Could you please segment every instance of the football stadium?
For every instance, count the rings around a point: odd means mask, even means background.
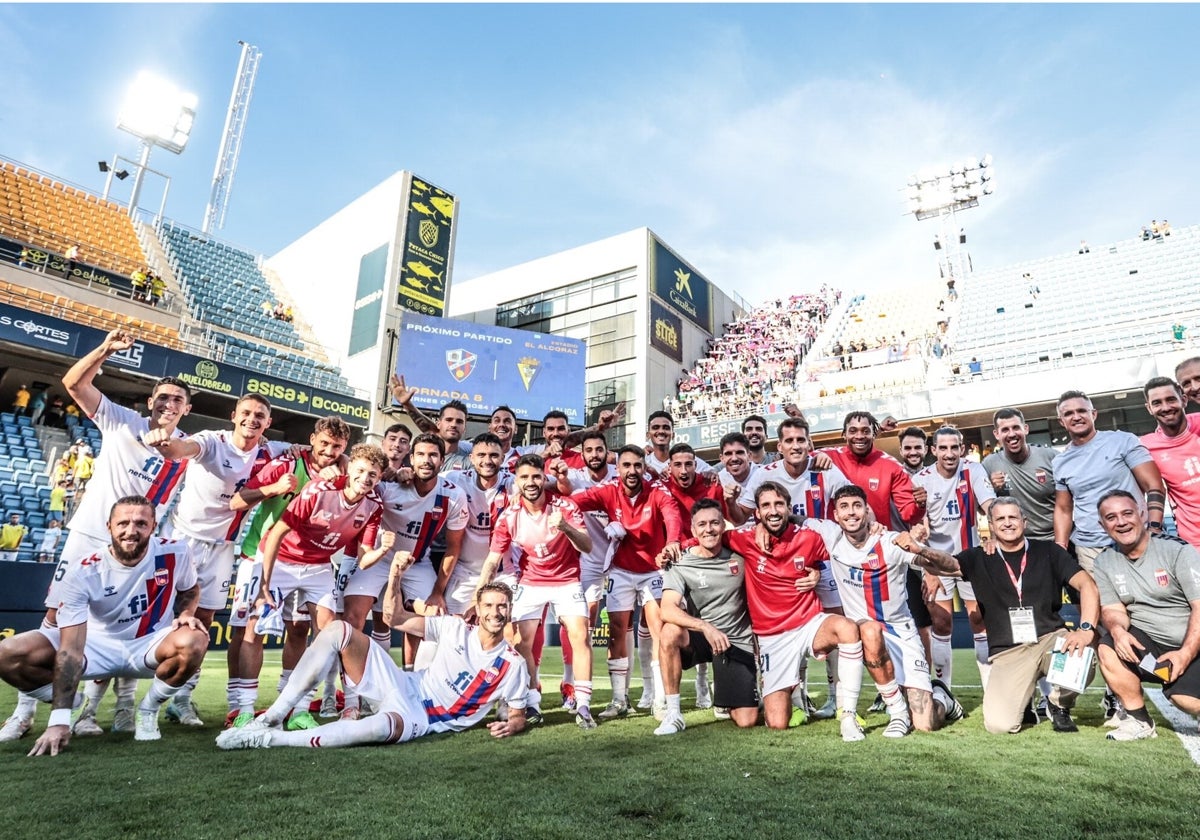
[[[1052,209],[1066,234],[1025,237],[1015,217],[1035,212],[1014,194],[1045,171],[974,130],[887,150],[886,222],[865,213],[828,259],[818,230],[795,230],[785,275],[767,274],[732,241],[743,207],[709,230],[703,209],[654,212],[689,191],[664,169],[653,201],[601,212],[599,196],[626,183],[596,172],[578,209],[548,189],[539,198],[544,220],[500,209],[531,186],[514,174],[484,189],[472,162],[401,144],[376,159],[373,139],[341,125],[336,150],[304,164],[314,181],[304,206],[248,188],[285,148],[259,149],[258,124],[304,106],[347,113],[270,75],[283,18],[229,18],[258,32],[201,62],[129,61],[105,108],[116,152],[86,165],[13,122],[0,148],[0,758],[9,795],[1,807],[8,836],[321,837],[349,834],[439,838],[680,837],[1200,837],[1196,790],[1200,738],[1200,222],[1068,202]],[[544,8],[547,22],[594,22],[599,45],[612,25],[684,27],[683,10]],[[346,11],[356,26],[459,25],[428,6]],[[893,274],[865,270],[853,249],[894,246],[895,216],[905,223]],[[213,33],[209,9],[146,10],[155,25],[196,16],[197,32]],[[1157,215],[1193,212],[1177,191],[1146,190]],[[707,26],[730,15],[757,40],[768,17],[718,7]],[[533,10],[496,7],[497,32],[533,22]],[[608,138],[581,129],[569,141],[587,161]],[[729,149],[756,149],[732,124],[718,132]],[[42,56],[22,52],[24,75],[51,74]],[[0,17],[26,33],[41,18],[9,11]],[[310,6],[296,20],[332,24],[331,9]],[[597,223],[558,227],[553,221],[594,212]],[[177,195],[206,195],[203,214]],[[788,26],[814,9],[785,8]]]

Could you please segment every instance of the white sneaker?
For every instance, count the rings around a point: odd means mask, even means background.
[[[905,716],[891,717],[882,734],[886,738],[901,738],[907,736],[911,731],[911,721]]]
[[[1157,738],[1157,732],[1154,724],[1141,721],[1126,712],[1126,716],[1115,729],[1107,734],[1107,739],[1117,741],[1130,741]]]
[[[730,710],[726,707],[719,707],[713,706],[713,712],[714,718],[718,720],[727,720],[731,718]]]
[[[268,726],[261,716],[244,727],[224,730],[216,737],[216,744],[219,748],[227,750],[254,748],[269,748],[271,738],[276,730]]]
[[[841,734],[844,742],[855,742],[864,740],[865,734],[858,720],[857,714],[851,710],[844,710],[841,712],[840,723]]]
[[[713,704],[710,683],[707,677],[703,678],[697,677],[695,686],[696,694],[695,707],[698,709],[707,709],[712,708]]]
[[[122,708],[116,710],[111,731],[115,733],[127,732],[131,732],[135,731],[135,716],[134,709],[130,708]]]
[[[82,716],[76,720],[71,729],[73,735],[78,736],[96,736],[103,735],[104,731],[98,724],[93,716],[89,714]]]
[[[30,730],[32,723],[32,717],[18,717],[15,713],[8,718],[0,729],[0,742],[14,741],[23,737]]]
[[[166,705],[166,715],[169,720],[187,726],[203,727],[203,722],[198,716],[195,705],[189,699],[180,704],[174,698]]]
[[[652,691],[643,691],[643,692],[636,705],[636,709],[643,711],[652,709],[654,705],[655,699],[654,695]]]
[[[134,741],[148,741],[159,740],[161,736],[158,720],[158,710],[146,711],[139,708],[136,714],[136,720],[134,736]]]
[[[665,715],[660,724],[655,730],[653,734],[657,736],[672,735],[683,731],[686,727],[685,721],[680,713],[670,712]]]
[[[661,698],[655,697],[652,707],[652,714],[656,721],[662,721],[667,717],[667,706],[665,698]]]
[[[816,711],[812,716],[816,719],[821,720],[834,718],[837,713],[836,698],[832,692],[821,708]]]
[[[318,714],[319,718],[335,718],[339,716],[337,705],[336,697],[328,696],[323,698]]]
[[[1120,726],[1123,721],[1127,718],[1127,714],[1123,708],[1121,708],[1116,710],[1113,714],[1105,719],[1101,727],[1114,729]]]

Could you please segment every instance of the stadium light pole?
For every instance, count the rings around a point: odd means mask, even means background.
[[[938,219],[939,231],[935,239],[935,249],[940,251],[939,267],[943,280],[960,279],[970,271],[969,257],[963,247],[966,239],[965,230],[959,226],[956,213],[979,206],[980,197],[994,193],[994,168],[991,154],[986,154],[980,159],[971,158],[946,168],[928,167],[911,176],[907,185],[908,210],[918,221]]]
[[[128,208],[129,215],[133,216],[136,212],[145,173],[149,170],[148,164],[152,149],[157,146],[177,155],[186,147],[195,119],[197,99],[194,94],[184,92],[171,82],[143,70],[135,79],[128,92],[118,118],[117,128],[140,138],[141,148]]]

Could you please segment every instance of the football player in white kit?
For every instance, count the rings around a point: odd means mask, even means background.
[[[173,438],[161,429],[149,431],[144,440],[167,458],[189,460],[187,477],[177,505],[163,531],[166,536],[187,543],[200,581],[201,593],[195,616],[208,626],[216,612],[226,606],[233,574],[237,535],[248,510],[232,511],[229,503],[247,481],[274,458],[290,449],[287,443],[266,441],[263,436],[271,423],[271,407],[269,401],[257,394],[246,394],[239,399],[231,416],[233,427],[230,431],[205,430],[186,438]],[[166,711],[167,718],[185,725],[202,726],[190,695],[201,675],[197,672],[186,687],[174,696]]]
[[[833,520],[806,518],[804,526],[820,534],[827,548],[846,616],[858,623],[863,646],[864,665],[874,678],[890,718],[884,737],[902,738],[913,727],[924,732],[939,729],[946,720],[956,720],[964,715],[961,707],[941,681],[930,679],[929,664],[907,602],[906,571],[911,566],[937,574],[948,574],[954,572],[908,550],[914,543],[907,533],[884,531],[873,535],[866,492],[857,486],[847,485],[834,493],[829,503]]]
[[[931,447],[937,461],[912,477],[913,486],[924,487],[927,493],[926,507],[929,546],[950,555],[980,545],[976,521],[977,512],[986,514],[996,496],[987,471],[980,464],[965,460],[962,433],[953,427],[941,427],[933,434]],[[939,576],[941,590],[930,605],[932,622],[931,643],[933,673],[948,686],[952,685],[952,648],[951,644],[953,599],[956,591],[961,598],[970,622],[981,682],[986,691],[988,670],[988,643],[984,624],[970,583],[954,577]]]
[[[528,674],[525,662],[504,637],[512,605],[512,590],[505,584],[488,584],[481,588],[476,609],[478,624],[473,630],[458,616],[420,616],[405,610],[398,565],[392,568],[385,613],[393,627],[436,643],[436,654],[428,669],[416,672],[401,670],[384,650],[345,622],[337,620],[326,628],[304,655],[283,695],[261,716],[243,728],[224,730],[216,740],[221,749],[292,747],[329,748],[368,744],[402,743],[431,733],[463,731],[481,721],[498,701],[507,704],[507,718],[487,724],[490,734],[499,739],[524,731]],[[290,732],[280,728],[289,707],[339,659],[346,680],[379,709],[377,714],[356,720],[339,720],[311,730]]]
[[[445,609],[448,614],[466,616],[475,601],[475,596],[489,551],[494,525],[507,506],[512,475],[501,467],[503,452],[501,442],[493,433],[485,432],[474,438],[471,455],[471,469],[442,474],[443,478],[454,484],[463,492],[467,506],[468,518],[460,552],[450,574],[445,592]],[[518,569],[511,553],[504,556],[500,571],[493,579],[516,586]]]
[[[53,705],[47,728],[28,755],[57,754],[69,743],[71,710],[79,679],[121,676],[155,678],[137,711],[134,740],[158,740],[158,713],[162,703],[175,694],[200,665],[208,645],[208,628],[193,615],[198,596],[197,578],[185,544],[153,538],[156,523],[153,504],[142,495],[119,498],[109,513],[110,546],[83,559],[59,590],[58,627],[43,627],[0,642],[0,679]]]
[[[70,533],[62,549],[45,604],[48,610],[44,625],[54,627],[58,590],[68,573],[81,559],[105,548],[112,541],[106,524],[113,504],[120,498],[132,495],[147,496],[156,507],[156,518],[161,519],[180,486],[187,463],[163,459],[158,452],[144,443],[142,437],[152,429],[164,429],[174,436],[184,436],[175,427],[190,410],[191,391],[188,384],[171,376],[157,381],[147,402],[149,418],[112,402],[94,386],[94,380],[109,357],[131,350],[137,342],[133,334],[119,329],[108,332],[101,344],[73,365],[61,380],[72,398],[98,427],[104,443],[86,492],[68,523]],[[110,681],[104,680],[85,684],[86,701],[72,730],[75,735],[101,735],[94,713]],[[112,730],[133,732],[136,679],[117,680],[117,708]],[[0,730],[0,742],[19,738],[27,731],[37,703],[33,698],[19,694],[17,709]]]

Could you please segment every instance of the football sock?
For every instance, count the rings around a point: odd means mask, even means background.
[[[98,707],[111,681],[110,679],[103,679],[101,680],[93,680],[87,681],[84,685],[84,690],[85,704],[80,714],[81,717],[94,717],[98,709]]]
[[[667,694],[665,696],[667,713],[681,715],[680,694]]]
[[[155,676],[148,691],[139,705],[139,711],[143,712],[156,713],[163,703],[179,692],[180,687],[171,686]]]
[[[574,684],[575,691],[576,709],[589,709],[591,700],[593,684],[591,680],[580,680]]]
[[[335,721],[310,730],[286,731],[273,731],[270,737],[271,746],[310,747],[343,747],[361,744],[394,742],[399,740],[402,733],[397,731],[396,722],[400,717],[392,713],[374,715],[357,720]]]
[[[933,677],[941,680],[948,686],[952,685],[952,658],[951,635],[931,634],[933,661]]]
[[[311,691],[329,670],[330,665],[338,660],[340,653],[352,637],[351,627],[341,622],[335,622],[317,635],[300,660],[286,686],[264,715],[268,724],[275,725],[281,723],[290,710],[307,711],[308,701]]]
[[[907,705],[904,695],[896,681],[893,680],[884,684],[876,683],[877,689],[885,704],[889,717],[903,717],[908,718],[909,714]]]
[[[277,693],[282,693],[288,683],[293,672],[293,669],[283,669],[281,672],[280,677],[277,683]]]
[[[627,702],[627,692],[629,665],[628,657],[608,659],[610,681],[613,701],[622,702]]]
[[[119,677],[115,679],[116,709],[133,709],[135,702],[135,697],[139,680],[129,677]]]
[[[988,678],[990,674],[990,664],[988,660],[988,643],[986,633],[977,633],[973,635],[974,647],[983,690],[986,692],[988,684]]]
[[[837,666],[837,704],[839,709],[855,712],[857,707],[864,668],[863,659],[863,650],[861,642],[850,644],[838,644],[839,656]]]
[[[23,719],[32,717],[36,712],[36,708],[38,700],[32,694],[24,692],[19,692],[17,703],[14,715]]]
[[[258,690],[258,680],[254,679],[242,679],[237,700],[237,708],[240,713],[254,713],[257,704]]]

